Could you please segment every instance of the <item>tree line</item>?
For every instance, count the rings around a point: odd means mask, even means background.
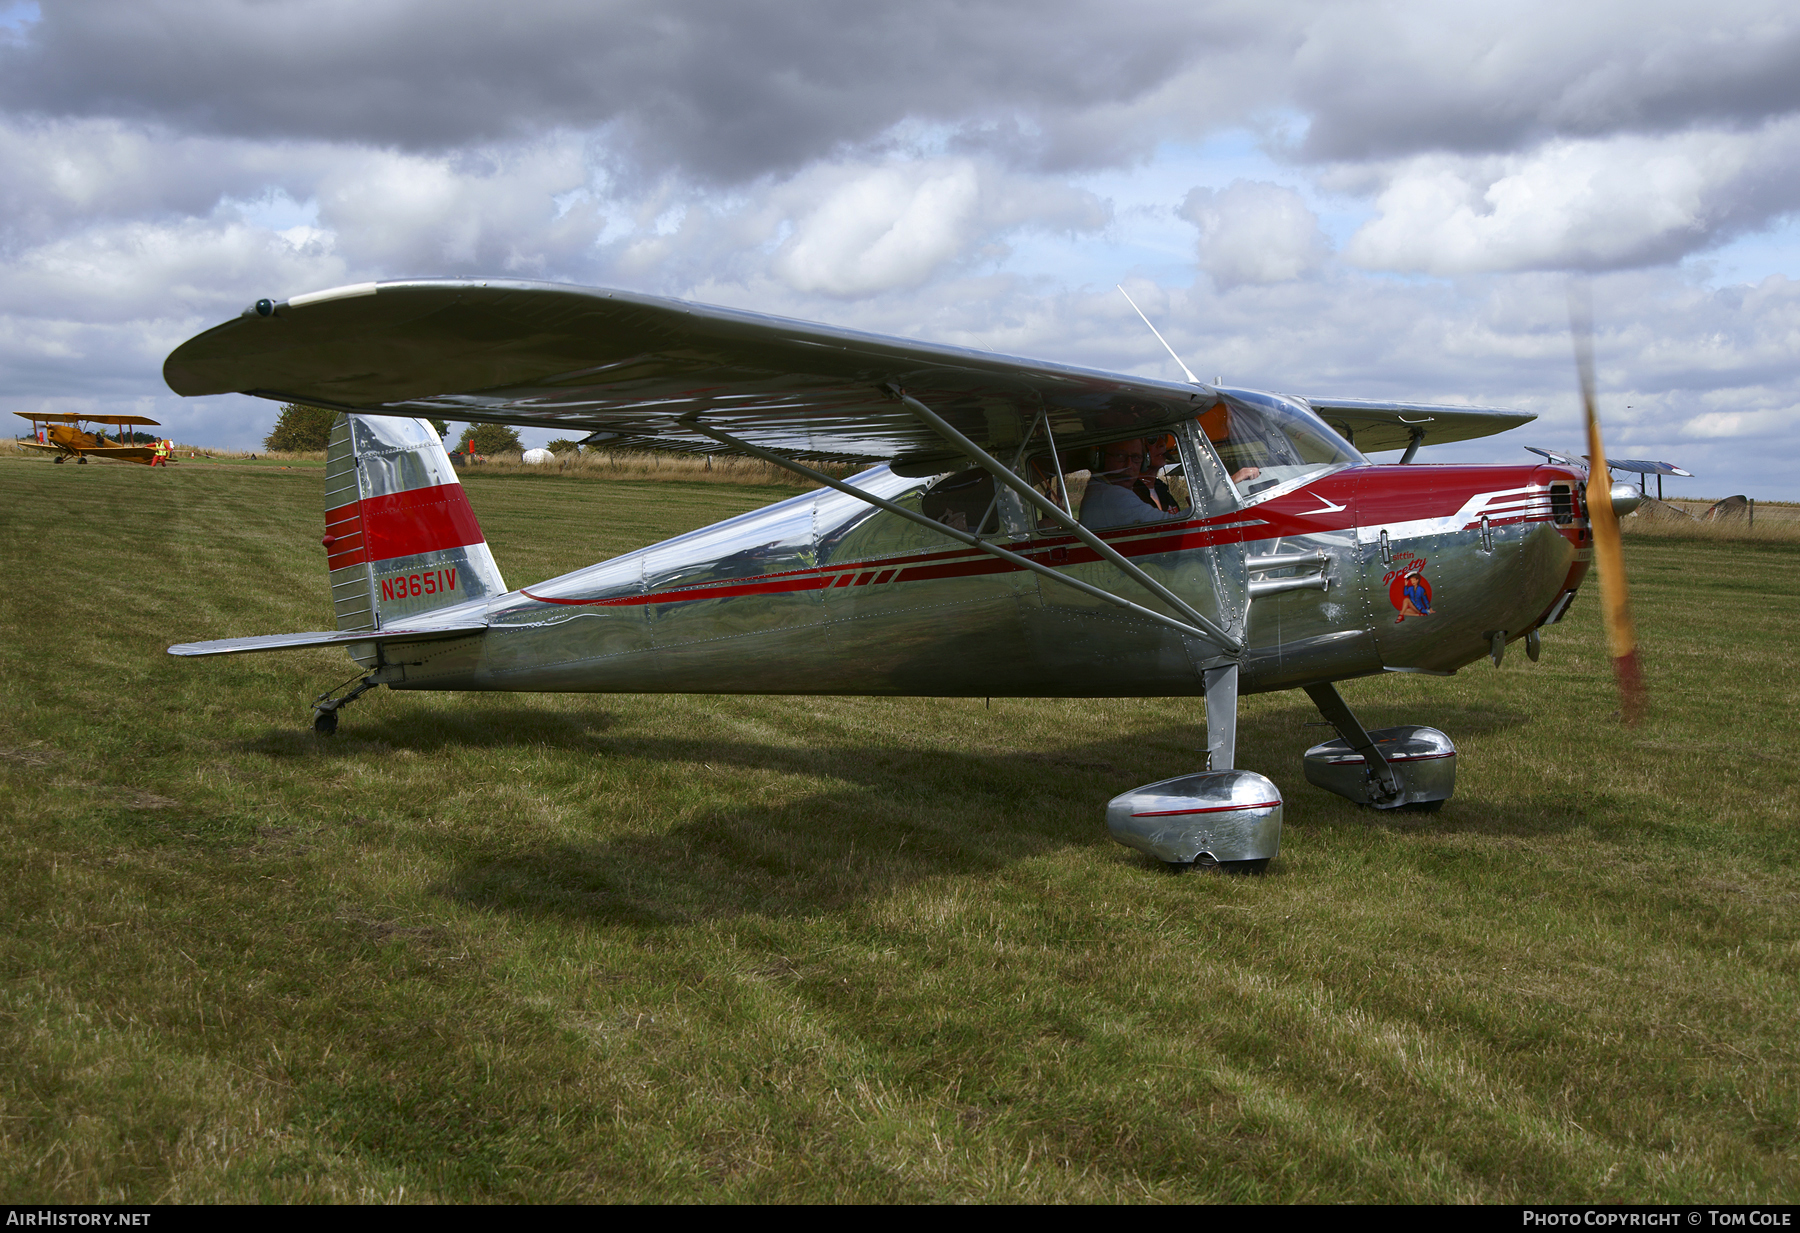
[[[273,429],[263,440],[266,450],[281,452],[323,451],[327,449],[333,425],[339,413],[335,411],[301,404],[285,404]],[[496,424],[466,425],[458,443],[456,451],[486,455],[520,451],[523,446],[516,430],[509,426]],[[441,438],[448,433],[450,425],[447,421],[431,418],[430,422]],[[573,442],[552,442],[553,450],[559,445],[572,446]]]

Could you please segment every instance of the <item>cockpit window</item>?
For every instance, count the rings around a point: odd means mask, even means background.
[[[1239,492],[1248,497],[1330,469],[1364,462],[1361,456],[1309,409],[1281,396],[1236,391],[1219,399],[1197,421]]]
[[[1164,432],[1061,451],[1053,463],[1048,454],[1032,460],[1028,479],[1054,503],[1076,514],[1082,524],[1094,530],[1177,520],[1190,516],[1191,504],[1176,435]],[[1059,534],[1064,532],[1055,520],[1043,517],[1036,528],[1042,533]]]
[[[977,468],[942,476],[932,483],[921,497],[921,510],[926,516],[957,530],[979,534],[991,534],[998,530],[999,502],[995,500],[996,487],[993,478],[987,471]]]

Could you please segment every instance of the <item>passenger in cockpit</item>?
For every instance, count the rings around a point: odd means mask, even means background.
[[[1102,446],[1100,468],[1093,471],[1082,501],[1079,520],[1083,525],[1095,529],[1164,521],[1183,517],[1180,510],[1169,512],[1149,503],[1133,489],[1145,475],[1146,442],[1142,439],[1131,439]]]
[[[1161,474],[1163,469],[1178,461],[1174,436],[1167,434],[1145,437],[1146,455],[1140,476],[1133,486],[1134,492],[1145,502],[1166,513],[1175,513],[1181,508]]]

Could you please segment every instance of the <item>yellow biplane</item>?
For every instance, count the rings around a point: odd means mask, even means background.
[[[33,422],[33,439],[17,441],[22,447],[56,454],[54,461],[60,464],[72,456],[79,464],[86,464],[90,456],[149,465],[166,465],[170,451],[164,442],[149,446],[108,441],[104,431],[98,427],[88,431],[83,425],[136,426],[160,426],[158,421],[139,416],[58,415],[17,412],[19,416]]]

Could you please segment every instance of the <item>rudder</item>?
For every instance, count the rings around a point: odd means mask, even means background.
[[[382,416],[340,415],[334,424],[327,453],[325,538],[335,617],[339,631],[373,630],[432,611],[507,591],[462,486],[439,439],[428,421]]]

